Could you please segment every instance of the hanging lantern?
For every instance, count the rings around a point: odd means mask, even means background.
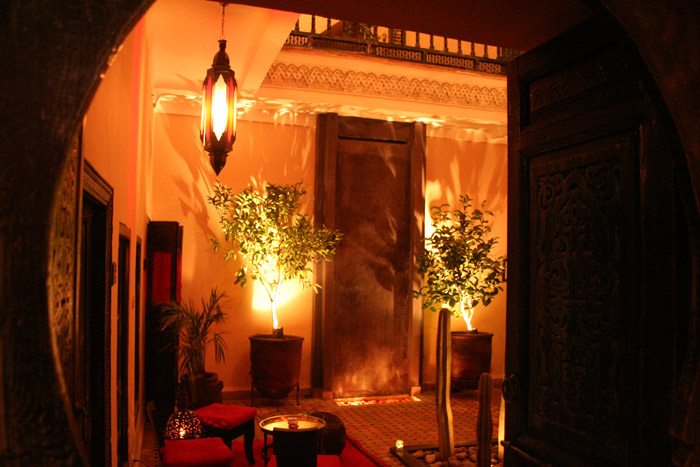
[[[229,58],[225,51],[226,45],[226,39],[219,39],[219,50],[214,57],[212,67],[208,69],[203,84],[203,92],[200,136],[205,149],[209,154],[211,164],[217,176],[225,165],[227,156],[231,149],[236,137],[236,120],[237,86],[234,72],[229,65]],[[222,12],[222,38],[224,27],[224,16]]]

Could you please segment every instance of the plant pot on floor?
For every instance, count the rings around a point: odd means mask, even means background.
[[[265,396],[274,399],[286,398],[291,391],[296,388],[298,397],[298,388],[303,338],[296,336],[285,336],[281,338],[277,338],[270,335],[255,335],[249,337],[250,345],[252,387]]]
[[[463,331],[461,332],[451,332],[451,339],[452,362],[451,369],[451,389],[457,391],[463,389],[477,389],[479,379],[482,373],[490,373],[492,338],[494,334],[475,331]]]
[[[183,376],[181,382],[188,394],[190,403],[190,408],[193,410],[215,403],[222,403],[222,394],[223,382],[219,380],[217,373],[209,372],[205,372],[194,377],[194,381],[190,381],[189,375]]]

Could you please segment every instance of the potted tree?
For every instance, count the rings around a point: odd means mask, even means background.
[[[462,194],[459,199],[462,206],[451,211],[448,204],[430,207],[432,234],[425,239],[423,251],[416,259],[418,270],[424,279],[422,287],[414,293],[414,298],[423,298],[423,309],[437,310],[446,306],[454,316],[463,318],[467,326],[467,332],[451,332],[452,364],[452,389],[476,388],[481,373],[490,372],[492,334],[480,332],[472,326],[472,319],[477,305],[488,306],[493,298],[501,291],[505,262],[504,257],[494,255],[492,251],[498,239],[491,236],[490,218],[494,214],[485,209],[486,201],[481,204],[481,208],[472,208],[472,198]]]
[[[307,216],[298,213],[301,197],[307,192],[301,183],[282,185],[269,184],[263,191],[256,190],[250,185],[240,193],[234,194],[231,189],[217,182],[209,200],[217,210],[227,247],[223,256],[227,259],[234,259],[240,256],[245,260],[237,272],[235,283],[244,286],[248,278],[259,281],[269,297],[271,316],[271,334],[260,334],[249,337],[251,345],[251,366],[252,384],[258,391],[269,397],[276,398],[286,397],[298,383],[303,337],[285,335],[278,319],[276,306],[281,286],[288,280],[298,281],[304,287],[317,291],[321,287],[312,280],[312,262],[330,261],[343,234],[323,226],[314,227]],[[220,242],[214,240],[215,250],[221,247]]]
[[[197,309],[191,300],[184,304],[173,301],[163,305],[160,321],[161,331],[173,331],[177,337],[173,345],[177,346],[181,384],[189,390],[189,401],[193,410],[217,402],[222,403],[221,389],[223,385],[216,373],[205,371],[205,359],[207,344],[213,344],[216,362],[219,363],[225,360],[225,351],[227,346],[223,336],[228,331],[214,332],[212,326],[225,322],[226,316],[221,307],[224,303],[225,293],[220,293],[214,287],[207,302],[203,297],[201,310]]]

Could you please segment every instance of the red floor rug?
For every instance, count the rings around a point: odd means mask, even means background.
[[[388,467],[386,463],[364,449],[357,440],[348,435],[346,444],[340,456],[340,463],[342,467]],[[245,456],[242,439],[233,441],[231,449],[234,455],[233,467],[248,467],[249,465]],[[262,467],[264,463],[260,456],[261,450],[263,446],[262,440],[255,440],[253,447],[256,465]]]

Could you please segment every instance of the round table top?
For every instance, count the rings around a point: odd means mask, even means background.
[[[262,430],[271,433],[275,428],[287,430],[299,430],[320,429],[327,425],[323,419],[306,414],[290,414],[288,415],[280,415],[269,417],[260,421],[259,425]],[[294,426],[296,421],[296,427]]]

